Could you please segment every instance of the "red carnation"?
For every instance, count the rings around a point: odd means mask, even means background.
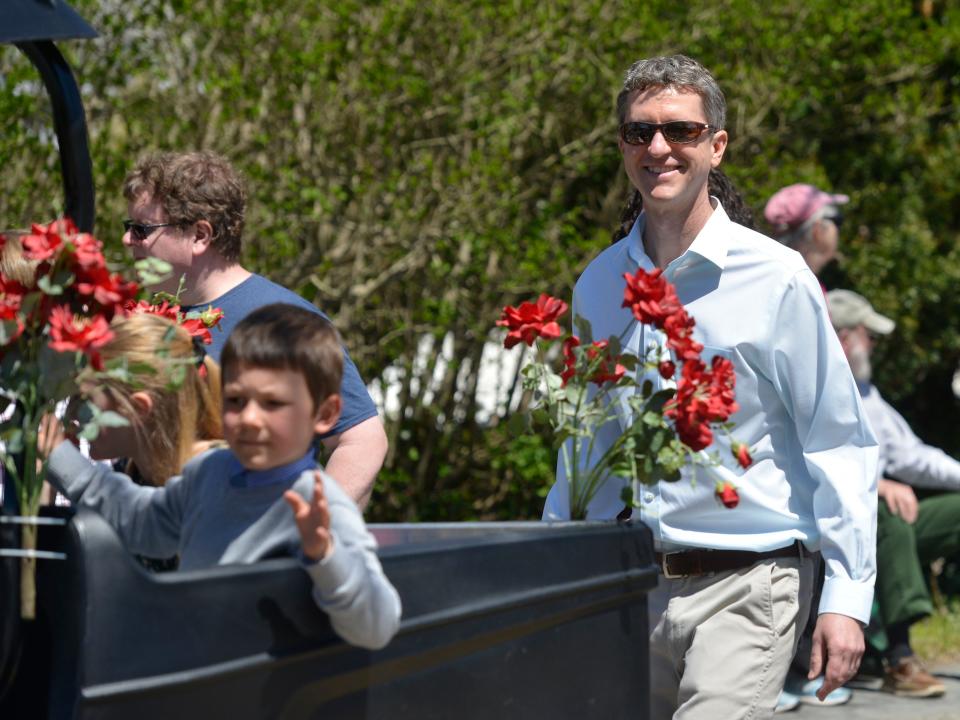
[[[105,261],[102,251],[102,246],[100,242],[89,233],[80,233],[71,240],[74,250],[74,257],[77,268],[82,272],[89,272],[105,266]]]
[[[0,323],[4,323],[6,326],[4,330],[7,337],[6,345],[13,343],[22,333],[24,329],[24,325],[22,320],[19,316],[20,304],[21,297],[17,296],[4,296],[0,298]]]
[[[152,304],[144,299],[136,303],[129,301],[124,305],[124,311],[127,315],[143,313],[156,315],[167,318],[175,322],[178,320],[180,307],[179,305],[173,305],[165,300],[158,304]]]
[[[105,317],[101,316],[78,319],[68,306],[60,305],[51,310],[49,320],[51,341],[49,347],[58,352],[80,351],[86,354],[94,368],[98,370],[102,369],[102,360],[97,350],[111,340],[114,336]]]
[[[23,236],[21,240],[25,259],[41,261],[46,260],[54,256],[63,244],[65,236],[70,236],[76,234],[77,228],[70,219],[66,218],[49,223],[48,225],[36,224],[31,225],[31,233]]]
[[[531,346],[536,338],[555,339],[561,335],[561,329],[556,320],[567,311],[568,306],[565,302],[542,293],[536,303],[524,302],[517,308],[510,306],[504,307],[501,318],[496,324],[510,329],[504,341],[504,347],[508,349],[521,342]]]
[[[193,337],[199,338],[203,344],[212,344],[212,334],[201,318],[190,318],[182,321],[181,326]]]
[[[133,299],[137,291],[137,283],[126,281],[118,273],[110,273],[104,265],[92,268],[81,277],[78,276],[77,292],[83,295],[92,296],[103,308],[107,317],[112,317],[117,310],[121,309]]]
[[[736,487],[731,483],[727,481],[719,481],[716,483],[715,494],[719,502],[726,508],[731,509],[737,507],[740,499]]]

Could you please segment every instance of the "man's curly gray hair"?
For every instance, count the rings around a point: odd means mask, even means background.
[[[622,89],[617,97],[617,109],[619,124],[624,122],[631,95],[637,91],[656,87],[692,90],[701,97],[708,124],[718,129],[725,128],[726,104],[724,95],[713,76],[698,62],[686,56],[678,55],[656,57],[636,61],[626,72]]]

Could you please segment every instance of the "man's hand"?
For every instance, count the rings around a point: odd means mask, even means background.
[[[328,557],[333,551],[333,539],[330,533],[330,520],[328,504],[324,493],[322,476],[319,470],[315,470],[313,494],[310,502],[306,502],[293,490],[286,491],[283,497],[291,507],[301,538],[304,555],[315,562]]]
[[[918,503],[916,495],[912,487],[906,484],[887,479],[881,478],[878,483],[878,495],[885,501],[890,512],[899,517],[909,524],[913,524],[916,520],[918,515]]]
[[[816,694],[821,703],[830,692],[840,687],[856,674],[865,648],[864,636],[859,621],[847,616],[833,613],[824,613],[818,618],[813,636],[812,650],[808,678],[813,679],[824,673],[824,682]]]

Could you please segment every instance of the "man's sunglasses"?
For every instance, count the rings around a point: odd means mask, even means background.
[[[619,128],[620,136],[625,143],[631,145],[644,145],[650,143],[658,131],[662,133],[665,140],[671,143],[686,144],[694,142],[706,131],[716,132],[719,128],[703,123],[691,121],[672,121],[664,123],[630,122],[622,124]]]
[[[146,224],[138,223],[126,218],[123,222],[124,232],[129,232],[134,240],[138,242],[142,242],[146,240],[152,232],[156,229],[164,227],[171,227],[180,225],[180,223],[168,223]]]

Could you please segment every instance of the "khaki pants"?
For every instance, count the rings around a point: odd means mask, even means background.
[[[674,579],[660,578],[658,586],[649,596],[650,626],[651,720],[719,720],[771,718],[798,640],[808,617],[815,565],[810,557],[780,558],[762,561],[748,568],[697,577]]]

